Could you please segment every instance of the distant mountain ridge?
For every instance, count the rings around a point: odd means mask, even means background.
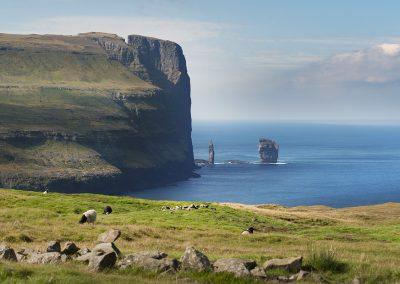
[[[191,137],[191,115],[190,82],[182,49],[177,43],[136,35],[128,36],[128,42],[116,35],[103,33],[87,33],[74,36],[52,35],[20,35],[0,34],[0,187],[37,189],[50,188],[68,192],[93,191],[113,193],[131,188],[150,186],[187,178],[191,175],[193,167],[193,153]]]

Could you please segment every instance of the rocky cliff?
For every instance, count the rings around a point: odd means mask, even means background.
[[[87,33],[74,36],[42,35],[16,35],[0,34],[0,187],[40,189],[47,188],[68,192],[91,191],[114,193],[132,188],[151,186],[187,178],[191,175],[193,167],[193,154],[191,138],[190,91],[190,82],[182,49],[177,43],[135,35],[129,36],[127,41],[115,35],[100,33]]]

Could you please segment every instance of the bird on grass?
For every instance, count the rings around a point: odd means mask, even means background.
[[[112,209],[110,206],[106,206],[103,211],[103,214],[107,215],[111,214],[113,210]]]
[[[80,224],[89,223],[94,225],[95,222],[97,217],[97,212],[95,210],[91,209],[83,213],[83,214],[79,222]]]

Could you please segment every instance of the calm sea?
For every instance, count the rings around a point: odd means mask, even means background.
[[[290,206],[303,205],[326,205],[334,207],[342,207],[390,202],[400,202],[400,126],[351,126],[271,123],[193,123],[193,139],[195,158],[208,158],[208,143],[211,138],[214,142],[217,164],[213,167],[206,167],[197,171],[202,177],[193,179],[164,187],[131,192],[129,194],[143,198],[171,200],[234,202],[251,204],[274,203]],[[223,163],[232,159],[254,162],[258,161],[257,145],[260,137],[271,138],[280,144],[279,164],[273,165],[262,165],[255,163],[235,165]]]

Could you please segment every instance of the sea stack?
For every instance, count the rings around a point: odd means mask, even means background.
[[[209,165],[214,165],[214,157],[215,155],[214,150],[214,146],[212,140],[211,140],[209,144]]]
[[[258,149],[260,157],[262,163],[277,163],[278,158],[279,146],[275,141],[268,139],[264,138],[260,138],[259,141],[259,145]]]

